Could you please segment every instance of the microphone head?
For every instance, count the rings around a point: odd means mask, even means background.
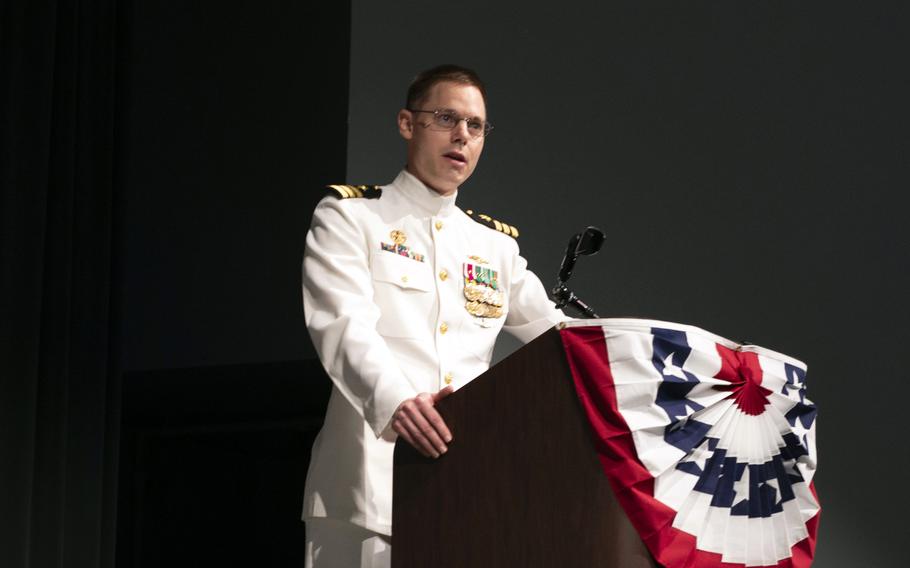
[[[603,231],[593,226],[588,226],[581,235],[575,248],[575,255],[592,255],[597,253],[603,246],[605,239],[605,235]]]

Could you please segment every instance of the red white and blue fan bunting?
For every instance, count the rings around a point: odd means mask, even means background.
[[[592,428],[599,457],[619,501],[656,560],[667,568],[714,567],[808,567],[813,560],[820,507],[812,483],[816,465],[815,432],[816,407],[806,396],[806,365],[792,358],[754,345],[740,345],[695,327],[659,321],[628,319],[572,321],[562,328],[561,334],[578,395]]]

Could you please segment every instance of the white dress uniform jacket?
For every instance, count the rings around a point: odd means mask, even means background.
[[[306,323],[321,361],[333,384],[324,425],[315,442],[305,489],[303,518],[328,517],[351,522],[381,534],[391,534],[393,452],[395,436],[388,425],[399,403],[421,392],[435,392],[449,384],[457,389],[488,369],[497,333],[504,327],[525,343],[566,318],[548,298],[540,281],[528,268],[513,238],[473,220],[455,205],[456,195],[442,197],[404,170],[376,199],[326,197],[316,208],[306,242],[303,266],[303,297]],[[464,288],[467,265],[496,271],[497,289],[502,291],[502,317],[478,317],[468,312]]]

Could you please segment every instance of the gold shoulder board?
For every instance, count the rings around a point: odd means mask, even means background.
[[[495,219],[485,214],[480,214],[476,213],[472,210],[469,209],[464,212],[475,221],[488,227],[503,233],[516,239],[518,238],[519,234],[518,228]]]
[[[364,198],[371,199],[380,198],[382,191],[380,186],[372,185],[328,185],[326,187],[329,195],[332,195],[340,199],[355,198]]]

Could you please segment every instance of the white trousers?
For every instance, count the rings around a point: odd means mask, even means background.
[[[359,526],[343,521],[326,518],[308,518],[306,522],[306,543],[305,568],[391,568],[391,541],[389,536],[373,532]]]

